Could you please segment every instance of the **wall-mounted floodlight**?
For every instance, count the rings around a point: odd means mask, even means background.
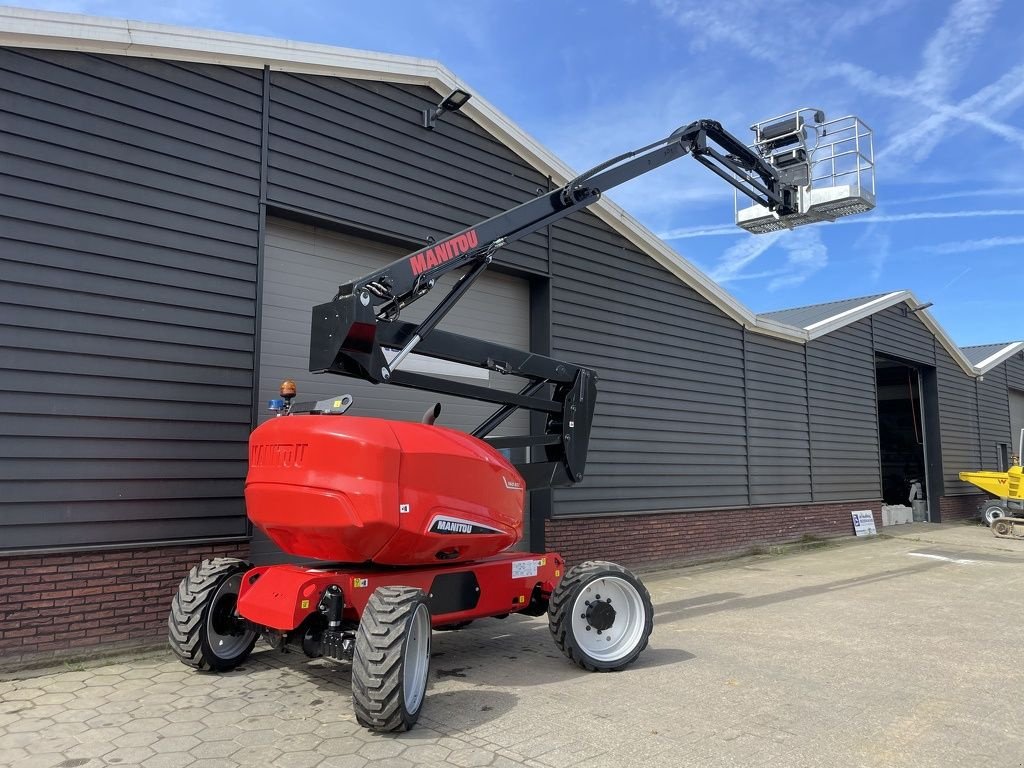
[[[438,117],[447,112],[457,112],[470,100],[471,94],[460,89],[456,89],[446,97],[435,107],[424,109],[422,113],[423,119],[423,127],[432,130]]]
[[[912,313],[916,313],[932,307],[934,303],[932,302],[927,302],[916,307],[910,308],[904,303],[899,306],[899,311],[902,317],[907,317]]]

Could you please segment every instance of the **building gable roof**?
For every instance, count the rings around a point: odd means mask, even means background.
[[[761,313],[760,317],[767,317],[805,329],[820,322],[829,320],[850,310],[854,310],[876,299],[882,298],[888,294],[878,294],[870,296],[853,298],[768,312]]]
[[[0,7],[0,46],[64,50],[155,58],[282,71],[427,86],[444,95],[457,88],[473,90],[438,61],[286,40],[103,17],[5,7]],[[803,343],[905,300],[956,359],[967,374],[980,374],[944,331],[908,290],[787,310],[755,314],[618,205],[604,197],[588,209],[609,226],[739,324],[755,332]],[[530,164],[562,185],[576,176],[575,172],[477,93],[460,111]]]
[[[971,346],[962,348],[964,353],[974,366],[979,374],[983,374],[1001,364],[1018,352],[1024,350],[1024,341],[1002,343]]]
[[[966,374],[975,376],[981,373],[929,312],[927,308],[911,291],[904,290],[889,293],[764,313],[798,325],[808,334],[808,340],[813,340],[879,312],[902,303],[919,318],[937,339]]]

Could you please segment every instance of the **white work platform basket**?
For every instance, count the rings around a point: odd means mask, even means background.
[[[874,154],[871,129],[856,116],[847,116],[827,121],[820,110],[804,108],[752,125],[756,140],[750,147],[778,171],[784,182],[797,185],[797,212],[783,215],[756,204],[743,207],[750,199],[737,193],[734,200],[736,225],[752,233],[761,234],[871,211],[875,206]]]

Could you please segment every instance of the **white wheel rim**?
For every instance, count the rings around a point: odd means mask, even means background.
[[[1003,511],[999,508],[987,508],[985,514],[986,522],[991,526],[993,522],[997,519],[1002,518],[1004,515]]]
[[[614,576],[607,576],[588,583],[579,593],[572,607],[572,632],[578,648],[595,660],[603,662],[615,662],[628,656],[642,640],[647,617],[644,603],[637,589],[627,580]],[[593,606],[597,602],[607,604],[615,613],[611,617],[606,609],[599,609],[599,613],[595,613]],[[611,626],[595,626],[591,623],[605,625],[611,619]]]
[[[411,714],[418,711],[424,695],[428,673],[430,649],[430,634],[431,630],[429,613],[425,604],[421,603],[417,607],[410,621],[403,656],[403,692],[406,710]]]

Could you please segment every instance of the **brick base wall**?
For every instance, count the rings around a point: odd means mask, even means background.
[[[695,562],[751,552],[760,546],[796,542],[807,536],[824,538],[854,535],[851,511],[872,509],[877,530],[881,530],[881,499],[867,501],[752,508],[712,511],[691,511],[642,515],[628,515],[550,520],[546,522],[546,550],[560,552],[570,565],[589,559],[606,559],[630,565],[648,564],[663,561]]]
[[[994,498],[986,494],[967,494],[969,495],[945,496],[940,497],[939,502],[941,522],[945,523],[977,518],[979,506],[987,499]]]
[[[167,615],[172,597],[180,580],[192,566],[204,558],[220,556],[247,558],[249,544],[244,543],[213,545],[164,546],[155,548],[26,556],[0,556],[0,660],[5,666],[65,655],[69,649],[86,649],[99,646],[140,645],[165,638]]]
[[[46,555],[0,556],[0,666],[12,667],[101,647],[137,646],[164,640],[167,612],[175,589],[189,568],[204,558],[220,556],[248,558],[248,543],[176,546]],[[823,538],[854,535],[850,511],[872,508],[877,526],[881,530],[880,499],[854,502],[735,509],[722,511],[688,512],[550,520],[546,522],[547,550],[560,552],[570,564],[589,559],[608,559],[632,565],[666,562],[696,562],[752,552],[756,547],[796,542],[807,536]],[[973,514],[980,496],[942,498],[943,520],[952,519],[961,507]]]

